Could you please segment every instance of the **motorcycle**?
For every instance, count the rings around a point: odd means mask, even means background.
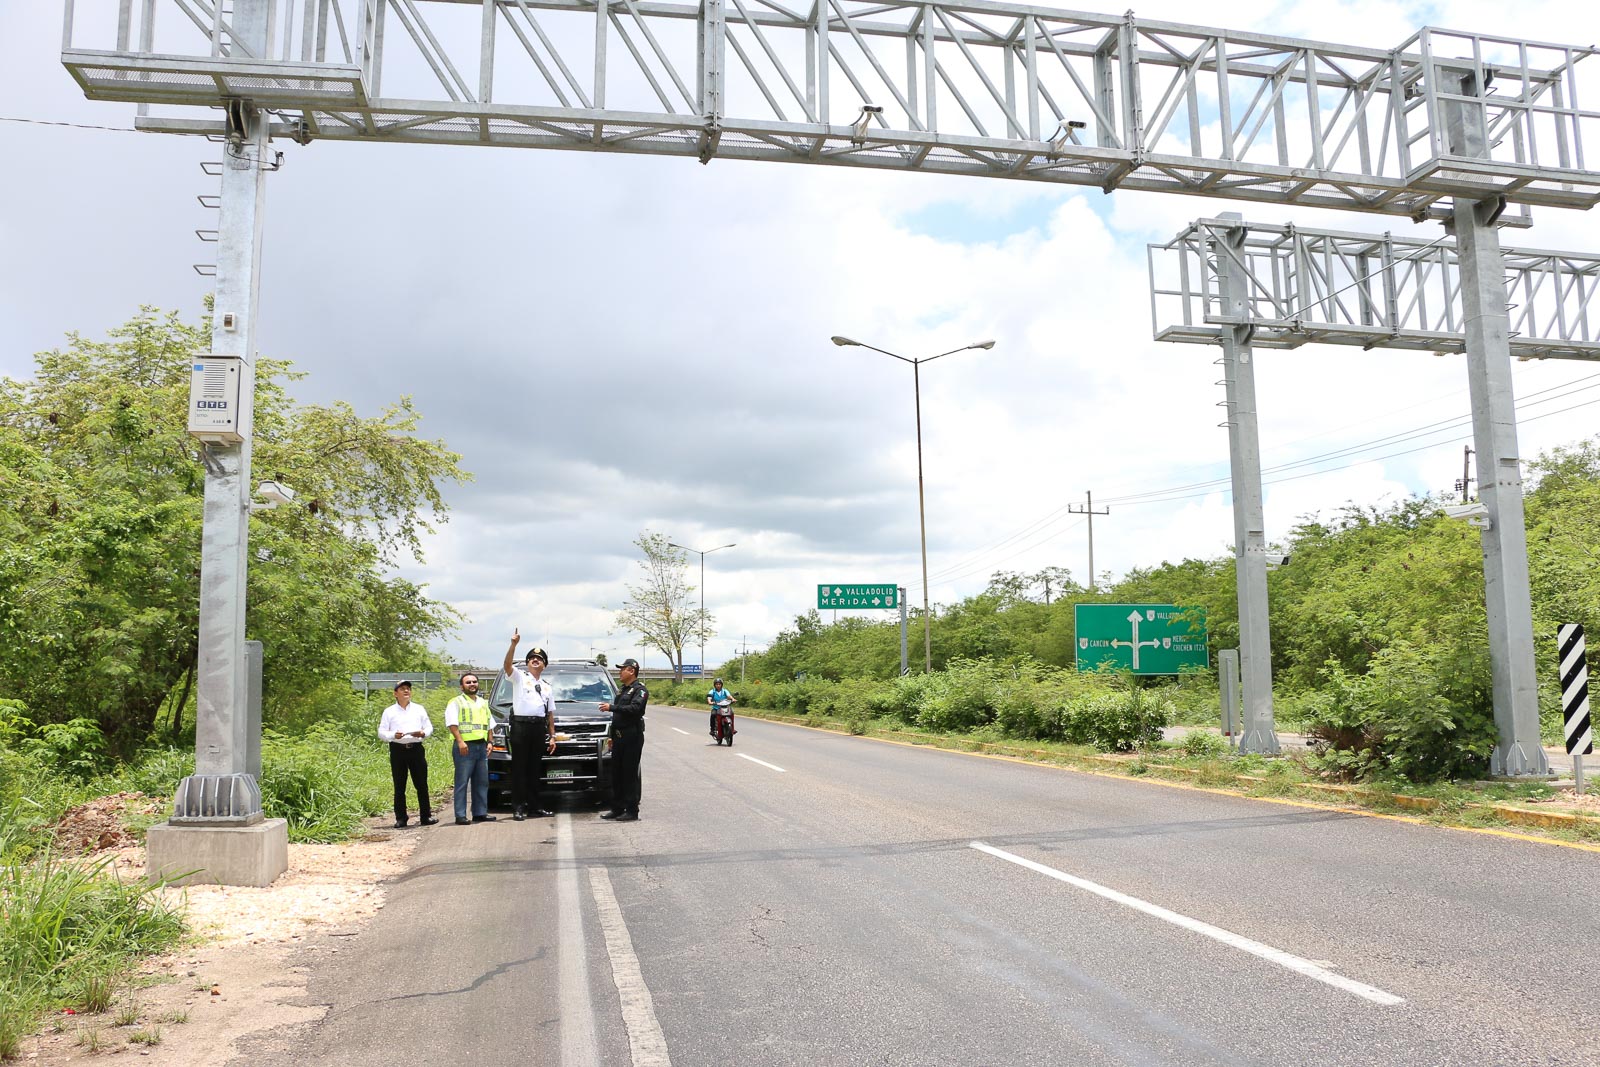
[[[734,718],[731,699],[717,702],[713,705],[716,715],[716,729],[715,733],[716,743],[720,746],[725,742],[730,748],[733,743],[733,736],[736,732],[734,725]]]

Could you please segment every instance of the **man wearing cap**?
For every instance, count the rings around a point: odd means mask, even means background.
[[[512,681],[512,712],[509,731],[512,760],[514,819],[521,822],[531,814],[541,817],[553,816],[553,812],[541,807],[542,755],[554,752],[556,746],[554,722],[555,710],[553,687],[540,678],[549,658],[543,649],[534,647],[526,653],[524,665],[514,663],[514,653],[520,641],[520,630],[515,630],[504,660],[503,671]]]
[[[406,785],[408,773],[416,792],[421,825],[434,825],[438,820],[432,816],[427,777],[427,763],[423,742],[432,732],[431,721],[424,706],[411,702],[412,681],[402,679],[394,686],[395,702],[382,715],[378,729],[378,737],[389,744],[391,770],[394,788],[395,828],[405,828],[408,824]]]
[[[453,799],[455,821],[456,825],[468,825],[467,804],[469,785],[471,792],[471,822],[495,821],[495,817],[487,813],[488,787],[488,742],[492,716],[488,702],[479,695],[479,678],[475,672],[466,672],[460,678],[461,694],[452,698],[444,712],[445,726],[454,739],[453,759],[455,775]]]
[[[639,664],[630,657],[619,665],[619,676],[622,686],[613,702],[599,704],[600,711],[611,713],[613,807],[601,818],[619,821],[636,821],[639,817],[639,807],[642,789],[640,769],[645,727],[644,717],[649,695],[647,690],[637,679]]]

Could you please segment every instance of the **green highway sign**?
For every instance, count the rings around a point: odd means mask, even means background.
[[[855,584],[838,583],[834,584],[819,584],[817,588],[817,609],[894,609],[899,607],[898,588],[896,584]]]
[[[1075,606],[1076,665],[1079,671],[1094,671],[1105,665],[1143,675],[1179,674],[1188,669],[1205,669],[1208,665],[1206,624],[1203,610],[1164,604],[1080,604]]]

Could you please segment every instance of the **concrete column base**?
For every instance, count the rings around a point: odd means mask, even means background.
[[[151,826],[147,832],[147,870],[152,880],[165,876],[174,885],[211,884],[246,886],[268,886],[287,869],[287,823],[277,817],[246,826],[226,825],[177,825],[163,823]]]

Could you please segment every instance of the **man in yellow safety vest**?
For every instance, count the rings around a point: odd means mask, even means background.
[[[452,698],[445,708],[445,724],[454,740],[453,758],[455,774],[454,795],[454,812],[456,825],[469,825],[467,814],[467,799],[469,783],[471,787],[471,823],[495,821],[495,817],[487,813],[488,787],[488,745],[492,718],[488,701],[479,695],[479,678],[474,672],[463,673],[460,682],[462,693]]]

